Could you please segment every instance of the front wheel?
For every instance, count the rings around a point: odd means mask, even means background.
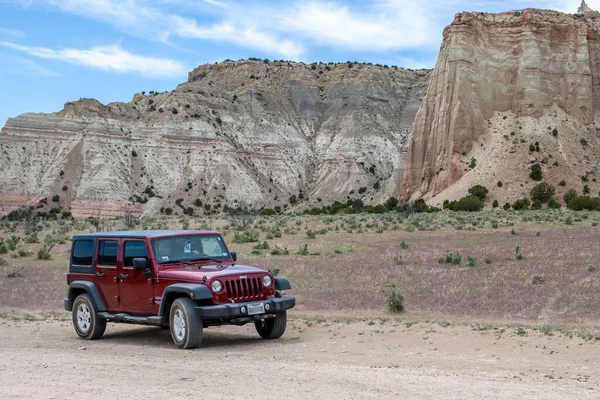
[[[172,305],[170,312],[169,325],[173,342],[177,347],[185,349],[192,349],[198,347],[202,341],[203,331],[203,324],[201,319],[195,314],[194,303],[189,297],[183,297],[175,300]]]
[[[258,333],[263,339],[277,339],[281,337],[284,333],[286,329],[287,321],[287,315],[286,311],[281,311],[283,312],[277,313],[275,318],[270,318],[258,321],[255,322],[255,326]]]
[[[98,339],[104,334],[106,327],[106,320],[99,317],[95,308],[88,294],[81,294],[74,300],[72,315],[73,323],[76,333],[82,338],[87,340]]]

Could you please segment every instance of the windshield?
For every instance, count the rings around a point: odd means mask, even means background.
[[[162,264],[182,261],[186,261],[206,259],[212,259],[216,261],[226,259],[230,256],[221,235],[215,234],[204,234],[202,235],[186,235],[158,238],[152,239],[152,244],[155,257],[157,263]]]

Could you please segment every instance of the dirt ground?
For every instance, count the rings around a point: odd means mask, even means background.
[[[49,317],[39,314],[4,314],[0,318],[0,399],[48,399],[169,398],[180,397],[221,399],[244,398],[278,399],[309,398],[345,399],[360,398],[420,398],[469,399],[474,398],[597,399],[600,395],[600,342],[561,332],[540,332],[530,328],[485,326],[428,322],[411,323],[397,318],[364,320],[303,317],[291,317],[285,336],[275,341],[261,341],[252,326],[208,328],[201,348],[190,351],[176,349],[171,342],[169,331],[156,328],[110,324],[104,337],[96,342],[77,339],[66,312]]]

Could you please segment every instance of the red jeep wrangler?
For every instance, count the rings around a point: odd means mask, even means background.
[[[200,346],[204,327],[227,324],[242,325],[253,321],[259,335],[266,339],[277,339],[285,333],[287,319],[286,310],[295,306],[295,297],[282,297],[282,292],[291,288],[288,280],[254,267],[235,265],[236,253],[229,250],[219,232],[185,230],[187,231],[137,231],[103,232],[73,236],[69,272],[67,276],[68,294],[64,301],[65,310],[72,311],[73,324],[78,335],[85,339],[96,339],[103,335],[108,321],[159,326],[170,330],[173,341],[177,347],[190,349]]]

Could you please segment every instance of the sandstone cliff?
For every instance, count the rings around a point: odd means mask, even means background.
[[[397,192],[402,176],[410,129],[426,87],[427,73],[365,65],[310,65],[282,62],[240,61],[201,66],[190,72],[188,81],[169,93],[135,95],[131,102],[104,105],[90,98],[65,104],[63,111],[51,114],[25,114],[9,119],[0,136],[0,212],[6,212],[20,205],[37,203],[40,198],[59,195],[62,208],[72,208],[75,215],[90,215],[101,209],[106,213],[117,213],[133,199],[138,212],[155,213],[161,207],[175,207],[178,198],[186,208],[199,198],[203,204],[222,205],[243,202],[254,206],[286,206],[293,195],[305,205],[344,199],[351,193],[356,198],[360,188],[368,188],[361,196],[367,203],[380,202]],[[380,189],[374,189],[375,182],[380,182]]]
[[[489,197],[504,201],[526,196],[534,182],[527,176],[532,163],[543,163],[545,180],[556,185],[565,178],[568,187],[582,190],[582,176],[590,176],[588,183],[594,195],[599,192],[594,178],[600,157],[598,151],[598,120],[600,109],[600,14],[581,6],[581,14],[569,15],[548,10],[528,9],[497,14],[475,13],[468,12],[457,14],[452,24],[445,29],[439,57],[430,79],[427,92],[414,122],[402,194],[405,199],[424,197],[435,203],[464,196],[468,188],[475,184],[482,184],[493,190]],[[539,143],[540,151],[529,152],[529,144]],[[496,186],[497,181],[504,181],[502,188]],[[475,168],[469,166],[474,159]]]

